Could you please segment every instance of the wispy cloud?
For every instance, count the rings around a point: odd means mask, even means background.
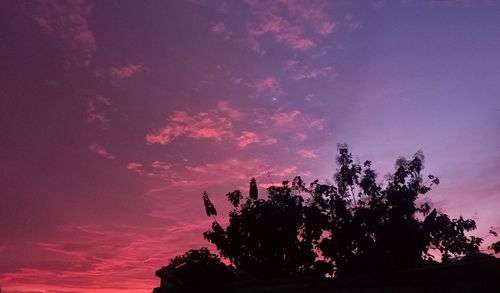
[[[263,159],[241,159],[233,158],[218,162],[199,165],[194,165],[184,167],[190,172],[185,174],[186,178],[178,182],[174,182],[174,185],[179,184],[196,188],[213,186],[215,184],[230,184],[234,186],[246,186],[250,177],[255,177],[260,181],[265,181],[269,180],[269,175],[276,176],[280,179],[295,175],[299,171],[297,166],[288,164],[286,165],[275,165],[271,167]]]
[[[215,111],[221,113],[225,114],[232,118],[233,119],[237,119],[235,120],[242,118],[244,115],[244,113],[243,113],[237,109],[231,106],[228,101],[219,101],[216,106],[216,107]]]
[[[143,169],[143,164],[141,163],[133,162],[129,162],[127,165],[127,169],[138,173],[141,174],[143,172],[142,167]]]
[[[277,143],[277,139],[272,137],[266,137],[264,138],[253,132],[247,131],[243,131],[237,138],[237,145],[242,149],[246,148],[249,144],[269,145]]]
[[[284,124],[289,124],[289,123],[294,121],[300,117],[302,113],[300,111],[296,110],[295,111],[285,112],[276,112],[269,118],[277,124],[283,125]]]
[[[108,121],[105,116],[103,112],[99,111],[96,106],[94,101],[90,100],[89,100],[87,104],[87,112],[86,110],[87,116],[87,121],[90,123],[96,122],[101,124],[105,124]]]
[[[34,1],[29,3],[29,10],[32,11],[32,17],[36,24],[41,28],[43,32],[51,36],[62,39],[70,49],[81,52],[84,56],[84,63],[88,63],[91,55],[96,49],[96,43],[94,34],[90,28],[88,20],[92,13],[93,5],[91,1],[83,0],[71,0],[67,1],[47,0]]]
[[[159,160],[155,160],[150,164],[146,165],[142,163],[134,162],[129,162],[127,165],[127,169],[135,172],[142,175],[153,178],[169,180],[175,172],[171,169],[173,166],[173,164],[167,163]]]
[[[61,292],[116,293],[125,291],[135,293],[144,292],[145,288],[151,288],[157,283],[156,278],[152,272],[168,263],[169,259],[178,254],[183,253],[186,246],[199,246],[201,241],[199,234],[210,225],[209,220],[204,220],[185,222],[179,220],[173,225],[158,227],[115,225],[70,225],[59,227],[59,232],[64,235],[63,239],[44,241],[37,245],[54,261],[47,261],[42,269],[33,264],[28,265],[13,272],[2,274],[0,282],[9,284],[8,292],[15,292],[9,288],[17,288],[18,292],[44,292],[57,293]],[[85,288],[84,291],[71,291],[66,288]],[[121,278],[116,278],[116,273],[120,272]]]
[[[96,144],[92,144],[88,146],[88,149],[92,152],[106,159],[114,159],[117,158],[108,151],[102,145]]]
[[[266,34],[270,34],[274,35],[277,41],[289,46],[294,49],[305,50],[316,46],[316,42],[312,39],[306,36],[302,27],[295,25],[293,25],[281,16],[271,15],[270,17],[257,24],[252,25],[249,31],[249,35],[252,37],[260,36]]]
[[[318,40],[311,36],[315,35],[321,37],[328,35],[334,31],[336,27],[336,23],[325,11],[327,2],[313,1],[288,0],[274,1],[247,0],[246,2],[253,10],[256,20],[249,23],[248,28],[248,33],[249,43],[254,43],[254,51],[262,52],[259,37],[266,35],[272,35],[276,41],[285,45],[295,50],[305,51],[318,45]]]
[[[231,32],[228,31],[224,23],[220,22],[219,22],[212,24],[211,31],[213,33],[222,36],[224,39],[229,40],[231,37]]]
[[[255,80],[254,84],[255,90],[259,93],[267,91],[273,92],[280,91],[280,86],[277,78],[275,77],[266,77],[264,78]]]
[[[137,74],[146,70],[146,66],[145,68],[142,64],[126,64],[128,65],[118,66],[114,66],[110,68],[110,74],[113,79],[117,80],[121,80],[130,78]]]
[[[252,177],[256,177],[258,181],[267,182],[271,179],[280,182],[293,176],[298,175],[309,175],[310,172],[299,169],[299,167],[293,164],[283,164],[275,163],[271,164],[262,158],[247,158],[232,156],[228,158],[207,163],[193,162],[185,163],[174,166],[170,166],[166,169],[154,174],[150,171],[151,167],[146,170],[142,169],[141,175],[160,180],[163,187],[154,189],[147,195],[155,197],[157,193],[160,194],[166,190],[182,188],[182,192],[189,194],[197,193],[204,189],[220,188],[222,186],[231,186],[228,188],[245,188],[248,184],[248,180]],[[161,202],[165,199],[160,198],[156,201]],[[163,207],[159,206],[160,210]]]
[[[183,136],[196,139],[212,139],[220,141],[225,137],[231,134],[232,128],[231,120],[227,117],[220,115],[213,111],[207,112],[202,112],[197,114],[191,115],[183,111],[176,111],[168,117],[166,125],[146,135],[145,139],[148,144],[168,144],[175,138]]]
[[[289,73],[292,80],[303,80],[320,78],[324,78],[330,81],[334,80],[338,74],[333,66],[310,66],[300,65],[298,61],[294,60],[290,60],[286,62],[284,67],[285,71]]]
[[[336,27],[336,23],[326,11],[326,1],[318,1],[296,0],[282,0],[277,2],[281,3],[284,6],[302,22],[304,22],[310,25],[315,33],[322,35],[327,35],[333,32]]]
[[[108,127],[109,120],[106,115],[107,110],[111,105],[111,99],[100,95],[92,95],[88,98],[87,105],[86,114],[88,123],[95,123],[104,129]]]
[[[150,177],[161,178],[163,178],[169,175],[168,173],[173,165],[157,160],[156,160],[152,162],[150,170],[146,175]]]
[[[325,127],[326,119],[322,118],[318,118],[307,114],[303,114],[302,112],[297,110],[291,111],[278,111],[271,115],[269,119],[274,123],[276,127],[283,130],[287,130],[288,132],[303,133],[303,131],[310,129],[321,130]]]
[[[301,149],[297,151],[298,152],[296,153],[305,158],[312,158],[314,159],[319,157],[315,152],[315,151],[307,149]]]
[[[237,78],[233,77],[229,80],[233,83],[237,85],[243,86],[250,89],[253,93],[252,96],[257,97],[270,97],[275,98],[284,94],[284,92],[281,87],[278,77],[274,76],[267,76],[251,80],[246,80],[242,78]]]
[[[278,112],[262,116],[255,113],[244,113],[233,107],[226,100],[218,103],[215,107],[207,111],[194,114],[190,114],[184,111],[176,111],[168,117],[166,125],[150,132],[145,136],[146,144],[168,144],[177,138],[184,137],[195,139],[206,139],[234,143],[239,149],[243,149],[252,144],[263,146],[275,144],[278,142],[277,135],[273,135],[274,132],[282,132],[283,127],[290,128],[285,132],[298,131],[304,129],[321,129],[324,122],[322,119],[315,119],[308,115],[303,115],[300,111]],[[273,88],[274,82],[266,82],[264,88]],[[264,129],[260,124],[264,124],[269,125]],[[237,131],[238,127],[246,130]],[[234,123],[237,123],[236,130]]]
[[[308,137],[305,133],[299,132],[297,132],[293,134],[292,137],[295,141],[300,142],[301,142],[307,139]]]

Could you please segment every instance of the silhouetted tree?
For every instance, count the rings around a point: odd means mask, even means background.
[[[253,176],[250,181],[249,194],[249,198],[253,200],[256,200],[258,197],[258,189],[256,180]]]
[[[212,203],[207,192],[205,190],[202,194],[202,198],[204,203],[206,214],[208,216],[217,216],[217,212],[215,207]]]
[[[310,274],[324,275],[335,270],[336,275],[388,271],[417,267],[432,259],[431,249],[439,251],[445,259],[461,256],[471,252],[477,252],[483,239],[475,237],[467,237],[466,233],[475,229],[476,225],[473,220],[464,218],[452,219],[447,215],[432,208],[428,202],[420,202],[419,198],[429,192],[432,186],[439,184],[439,179],[430,174],[424,178],[422,174],[424,159],[422,151],[417,152],[410,161],[402,157],[396,161],[394,174],[388,176],[382,184],[377,181],[377,174],[371,167],[371,162],[367,161],[362,164],[355,163],[346,145],[339,145],[338,169],[334,176],[334,183],[321,184],[317,179],[307,187],[300,177],[295,177],[291,184],[285,180],[281,186],[268,187],[268,199],[259,199],[255,177],[251,179],[248,198],[242,203],[242,195],[238,190],[228,193],[227,197],[235,209],[229,213],[229,225],[224,229],[215,219],[212,228],[204,233],[205,239],[214,244],[222,256],[230,260],[237,268],[246,270],[258,277],[296,276]],[[203,198],[208,216],[216,215],[216,210],[205,192]]]
[[[240,201],[243,197],[240,190],[235,190],[235,191],[227,193],[226,195],[228,199],[228,200],[236,209],[239,205]]]
[[[183,263],[200,264],[205,264],[209,265],[218,264],[221,262],[220,258],[216,255],[211,253],[206,247],[203,247],[199,249],[193,249],[188,251],[182,255],[175,256],[170,262],[170,265],[175,265]]]
[[[156,275],[162,279],[162,286],[165,287],[169,286],[188,287],[204,287],[218,286],[238,279],[234,272],[223,264],[218,256],[210,252],[205,246],[200,249],[196,249],[190,250],[182,255],[177,256],[173,258],[168,266],[162,268],[156,272]]]
[[[465,233],[476,228],[475,221],[468,219],[451,219],[445,214],[431,208],[428,202],[417,205],[417,199],[430,191],[432,186],[439,184],[439,180],[431,174],[424,183],[422,172],[424,157],[421,151],[417,152],[410,161],[404,158],[398,159],[395,166],[395,173],[387,179],[385,184],[377,183],[376,173],[371,167],[371,161],[366,161],[362,166],[353,162],[352,155],[345,145],[340,145],[337,159],[339,169],[335,176],[335,185],[319,184],[317,180],[311,186],[312,204],[318,207],[328,219],[325,229],[328,235],[320,241],[319,247],[323,255],[335,265],[337,274],[343,274],[412,268],[431,258],[430,249],[438,249],[444,257],[464,255],[469,252],[477,252],[482,239],[474,237],[467,237]]]
[[[284,276],[294,276],[315,273],[322,267],[320,262],[315,263],[317,255],[314,250],[314,240],[319,240],[321,226],[308,223],[313,208],[304,208],[304,200],[300,195],[293,195],[288,182],[284,181],[281,187],[268,187],[269,199],[257,199],[252,187],[257,185],[254,177],[251,181],[250,195],[246,202],[242,204],[234,198],[240,198],[232,193],[228,193],[228,199],[236,207],[229,215],[229,225],[224,230],[217,221],[213,222],[211,230],[205,232],[204,236],[207,240],[216,245],[221,255],[229,259],[237,268],[246,270],[258,277],[265,278]],[[326,270],[318,273],[325,274]]]
[[[489,248],[493,250],[495,254],[500,253],[500,241],[498,241],[496,242],[491,244]]]

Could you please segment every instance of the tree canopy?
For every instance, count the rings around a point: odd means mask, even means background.
[[[338,168],[333,183],[321,183],[317,180],[307,186],[301,177],[295,177],[292,182],[284,181],[281,186],[272,186],[267,189],[268,195],[266,199],[258,197],[257,181],[251,178],[248,196],[244,199],[241,190],[229,191],[227,198],[234,208],[229,214],[229,224],[224,228],[215,219],[210,230],[204,233],[205,239],[214,244],[222,257],[227,258],[237,269],[246,270],[257,277],[266,278],[288,276],[336,274],[341,275],[399,270],[418,267],[433,259],[435,252],[440,252],[444,260],[464,255],[470,252],[478,252],[483,239],[466,235],[473,230],[477,227],[474,220],[461,218],[454,219],[432,207],[430,203],[421,198],[440,182],[434,175],[423,175],[424,155],[420,150],[410,159],[400,158],[396,161],[394,173],[379,181],[370,161],[358,165],[345,145],[340,145],[337,158]],[[207,216],[216,215],[216,210],[205,191],[203,197]]]
[[[211,265],[220,263],[220,258],[216,255],[210,252],[207,247],[203,247],[199,249],[192,249],[188,251],[182,255],[179,255],[175,257],[170,261],[170,265],[176,265],[184,263],[194,264],[198,264]]]
[[[243,204],[239,202],[241,192],[237,190],[229,193],[228,198],[235,208],[229,215],[229,224],[227,228],[222,228],[218,222],[214,221],[210,230],[204,233],[205,238],[216,246],[222,256],[227,258],[238,268],[244,268],[259,277],[274,276],[293,276],[308,273],[315,269],[315,263],[317,255],[314,249],[313,240],[318,240],[320,236],[320,226],[308,222],[312,219],[309,210],[317,208],[304,205],[304,199],[299,195],[292,193],[292,189],[288,182],[283,182],[282,186],[268,188],[268,199],[258,199],[254,188],[255,180],[253,179],[250,185],[250,195]]]

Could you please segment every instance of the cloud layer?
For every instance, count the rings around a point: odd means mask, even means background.
[[[386,1],[230,0],[149,1],[37,0],[33,1],[4,1],[2,40],[0,48],[4,78],[0,78],[2,134],[8,139],[2,140],[0,158],[2,165],[0,208],[0,282],[3,292],[19,293],[38,292],[148,292],[159,283],[153,272],[178,253],[207,244],[200,233],[211,224],[204,216],[200,193],[207,190],[222,215],[232,209],[224,194],[237,188],[247,193],[249,177],[256,176],[262,197],[269,186],[300,175],[306,180],[331,180],[335,169],[336,143],[349,143],[357,161],[371,160],[380,177],[393,170],[394,160],[422,149],[426,155],[426,170],[440,177],[442,183],[430,196],[437,206],[454,216],[477,217],[480,237],[500,224],[499,209],[500,147],[498,122],[500,62],[500,35],[492,28],[500,27],[500,20],[495,13],[499,1]]]

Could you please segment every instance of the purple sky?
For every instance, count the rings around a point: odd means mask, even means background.
[[[500,1],[410,1],[230,1],[139,1],[41,0],[37,1],[0,1],[0,125],[1,129],[0,148],[0,287],[6,292],[148,292],[158,284],[153,272],[178,253],[205,245],[201,233],[209,227],[200,196],[206,189],[222,215],[229,208],[224,195],[235,188],[247,188],[248,179],[255,175],[262,188],[300,174],[308,180],[333,178],[336,144],[346,142],[359,160],[372,160],[382,179],[399,156],[410,156],[421,148],[426,156],[426,171],[438,176],[442,183],[428,197],[436,206],[454,216],[474,217],[479,225],[475,236],[485,236],[491,227],[500,228],[500,12]]]

